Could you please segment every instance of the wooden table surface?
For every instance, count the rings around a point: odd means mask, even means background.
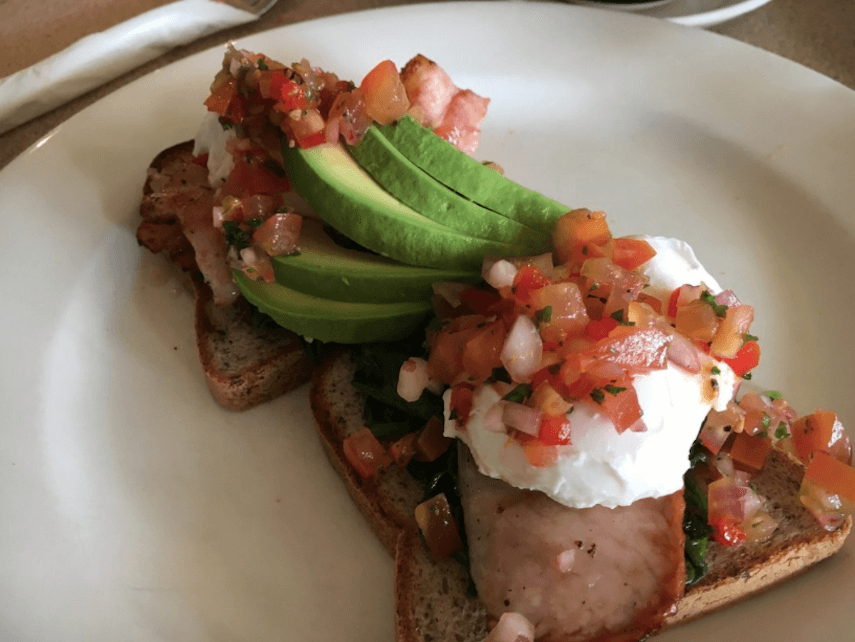
[[[775,0],[758,9],[712,28],[715,32],[768,50],[811,68],[855,89],[855,3],[851,0]],[[167,4],[169,0],[46,0],[34,4],[25,0],[0,0],[0,77],[29,66],[71,44],[81,37],[102,30],[155,7]],[[250,24],[217,33],[176,49],[52,111],[0,136],[0,169],[70,116],[118,88],[164,65],[207,48],[260,31],[309,19],[392,5],[414,4],[417,0],[281,0],[264,15]]]

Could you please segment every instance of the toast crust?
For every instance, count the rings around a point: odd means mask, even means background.
[[[296,334],[277,326],[256,327],[249,303],[241,297],[230,305],[214,306],[211,289],[204,283],[196,261],[193,247],[184,235],[177,210],[199,198],[211,198],[211,189],[207,183],[207,170],[193,162],[193,142],[187,141],[163,150],[152,160],[144,186],[140,210],[142,220],[136,232],[139,243],[153,252],[163,254],[189,277],[184,279],[195,292],[195,328],[197,350],[204,376],[213,397],[224,409],[242,411],[271,400],[307,382],[310,378],[313,365],[307,357]],[[180,178],[180,187],[174,188],[165,183],[164,176]]]
[[[349,384],[356,365],[347,350],[341,350],[332,355],[317,368],[313,376],[310,397],[320,438],[330,460],[374,531],[395,560],[396,629],[398,642],[480,642],[487,634],[486,612],[476,597],[468,591],[469,579],[462,567],[450,559],[434,562],[427,553],[412,516],[422,493],[417,483],[396,467],[382,471],[375,479],[363,481],[347,462],[342,446],[344,437],[364,427],[362,416],[363,396]],[[763,471],[755,480],[759,492],[770,499],[773,516],[779,520],[779,528],[771,539],[758,545],[729,548],[710,541],[707,558],[709,572],[701,582],[687,589],[675,612],[666,619],[666,628],[687,622],[768,589],[785,580],[803,572],[840,550],[852,527],[851,517],[836,531],[825,531],[799,502],[797,495],[804,468],[779,451],[773,450]]]

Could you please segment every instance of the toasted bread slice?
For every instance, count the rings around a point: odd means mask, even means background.
[[[469,592],[469,580],[463,568],[452,559],[433,561],[422,542],[413,517],[415,506],[421,501],[422,487],[404,471],[396,467],[384,470],[375,479],[363,480],[348,463],[342,447],[343,439],[363,427],[363,395],[350,384],[356,366],[348,352],[339,352],[320,365],[313,375],[310,399],[322,443],[333,465],[343,478],[349,492],[380,539],[395,559],[396,630],[399,642],[423,642],[434,641],[481,642],[487,633],[486,613],[476,597]],[[759,545],[728,548],[711,541],[707,556],[709,573],[702,581],[687,590],[675,613],[667,621],[668,625],[689,621],[768,588],[811,567],[839,550],[851,528],[852,521],[849,517],[841,528],[832,532],[825,531],[798,501],[797,494],[804,471],[802,467],[777,450],[773,450],[761,474],[754,479],[758,492],[767,497],[774,517],[779,520],[779,527],[771,539]]]
[[[273,324],[256,324],[250,305],[241,296],[232,304],[220,306],[214,304],[211,289],[204,283],[197,265],[193,247],[184,235],[176,208],[184,206],[198,194],[200,198],[210,197],[206,168],[193,162],[193,142],[185,142],[163,151],[152,161],[143,192],[141,207],[142,222],[136,231],[139,243],[155,253],[162,253],[185,272],[196,296],[195,311],[195,327],[197,348],[204,375],[213,396],[222,407],[231,410],[245,410],[277,397],[309,380],[313,365],[308,358],[297,335]],[[179,177],[180,188],[176,190],[165,177]]]

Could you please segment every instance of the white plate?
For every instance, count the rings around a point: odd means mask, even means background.
[[[633,11],[642,15],[663,18],[676,23],[688,26],[703,27],[713,26],[743,15],[766,4],[772,0],[656,0],[635,4],[615,4],[594,0],[581,0],[579,4],[620,11]]]
[[[0,616],[4,639],[50,641],[393,640],[392,564],[351,503],[317,444],[304,390],[242,415],[224,412],[211,400],[195,359],[189,298],[169,281],[157,260],[136,246],[134,233],[145,168],[158,151],[194,135],[208,85],[222,58],[219,50],[180,61],[120,90],[71,119],[0,172],[0,246],[5,268],[0,325],[2,363],[0,455]],[[509,176],[569,204],[605,209],[617,235],[639,231],[682,237],[692,243],[712,274],[758,308],[756,327],[765,355],[754,382],[784,391],[798,408],[833,407],[851,427],[855,422],[852,282],[855,277],[855,181],[855,93],[816,73],[727,38],[625,14],[554,4],[488,2],[413,6],[343,16],[259,34],[239,44],[290,61],[303,58],[357,80],[383,57],[402,64],[418,51],[443,63],[458,83],[493,97],[479,156],[500,161]],[[852,640],[855,539],[836,560],[762,597],[663,636],[662,641],[716,642],[749,632],[754,642]]]

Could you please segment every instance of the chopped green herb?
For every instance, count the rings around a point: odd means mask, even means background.
[[[546,306],[544,309],[538,310],[535,314],[536,320],[540,323],[548,323],[551,319],[553,310],[552,306]]]
[[[789,432],[786,423],[780,422],[774,433],[775,439],[782,439],[788,436]]]
[[[269,68],[264,58],[260,58],[258,61],[258,69],[264,71],[269,70]]]
[[[527,398],[531,392],[531,387],[527,384],[519,384],[512,390],[506,394],[502,399],[506,401],[517,402],[517,403],[521,402]]]
[[[590,397],[598,404],[602,404],[605,399],[605,396],[602,390],[596,388],[590,392]]]
[[[223,228],[227,245],[234,246],[238,251],[249,246],[251,238],[251,234],[243,229],[238,221],[223,221]]]
[[[753,334],[746,333],[744,339],[746,342],[749,341],[758,341],[759,339],[760,338],[755,335],[751,335]]]
[[[717,375],[721,374],[721,370],[717,367],[713,367],[711,370],[711,372],[713,375]]]
[[[621,387],[609,384],[609,385],[604,386],[605,391],[614,396],[615,396],[622,392],[626,391],[627,387]]]
[[[611,314],[610,317],[617,321],[618,323],[622,323],[624,322],[623,315],[623,311],[624,310],[620,309]]]
[[[769,428],[771,418],[768,414],[764,413],[763,416],[762,424],[763,428]]]
[[[718,304],[715,302],[715,298],[709,291],[705,291],[701,293],[701,299],[707,303],[712,307],[714,311],[717,316],[722,318],[726,316],[727,306],[725,305]]]
[[[745,374],[742,377],[743,380],[750,380],[752,379],[752,375],[750,372]]]
[[[784,397],[783,396],[780,392],[772,390],[773,391],[767,391],[766,394],[769,398],[773,400],[777,399],[781,399]]]

